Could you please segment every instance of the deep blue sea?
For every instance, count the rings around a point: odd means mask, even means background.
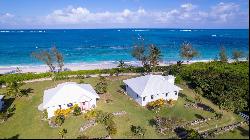
[[[201,55],[193,60],[207,60],[214,59],[219,52],[221,44],[225,47],[229,57],[231,55],[233,50],[235,49],[243,51],[247,56],[249,52],[249,34],[248,36],[249,29],[78,29],[70,30],[66,29],[54,30],[46,30],[42,29],[40,30],[0,30],[0,66],[19,65],[26,65],[43,64],[31,57],[31,52],[40,49],[47,49],[55,45],[63,54],[66,63],[80,63],[78,62],[94,63],[104,61],[116,61],[120,60],[129,61],[134,61],[135,59],[131,57],[131,51],[134,44],[143,38],[145,44],[154,44],[161,49],[164,61],[175,61],[180,60],[179,51],[180,53],[180,45],[185,41],[190,42],[194,48],[198,50]]]

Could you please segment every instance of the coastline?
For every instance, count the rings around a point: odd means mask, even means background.
[[[67,68],[71,70],[72,71],[81,70],[85,70],[104,69],[108,69],[115,68],[118,66],[119,62],[117,61],[102,61],[104,62],[92,63],[84,63],[86,62],[78,63],[65,63],[64,68]],[[9,72],[14,71],[18,68],[17,67],[21,70],[21,73],[29,73],[27,72],[41,73],[48,72],[49,70],[48,66],[43,64],[44,65],[33,65],[29,64],[31,65],[20,65],[4,66],[0,66],[0,74],[5,74]],[[138,61],[125,61],[125,64],[134,66],[136,67],[141,66],[140,62]],[[165,66],[172,65],[177,63],[177,61],[164,61],[159,63],[160,66]],[[189,64],[197,62],[209,62],[214,60],[193,60],[188,62],[186,61],[185,60],[183,64]]]
[[[117,68],[117,67],[119,63],[118,61],[101,61],[103,62],[88,63],[84,62],[76,63],[66,63],[64,64],[64,68],[67,68],[71,70],[71,71],[84,70],[104,69],[108,69]],[[41,65],[34,65],[31,64],[27,65],[20,65],[4,66],[0,66],[0,74],[6,74],[9,72],[14,71],[18,68],[17,67],[22,71],[19,73],[26,73],[30,72],[37,73],[41,73],[48,72],[49,70],[48,66],[43,64]],[[125,64],[130,65],[135,67],[139,67],[142,66],[140,62],[141,61],[124,61]],[[211,59],[209,60],[192,60],[188,62],[186,60],[182,63],[185,64],[191,64],[197,62],[210,62],[215,60]],[[163,61],[158,64],[161,66],[167,66],[172,65],[177,63],[177,61]],[[234,62],[234,60],[230,59],[227,61],[230,63]],[[248,61],[245,59],[239,59],[239,61]]]

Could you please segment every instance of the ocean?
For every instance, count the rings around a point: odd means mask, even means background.
[[[55,29],[25,30],[1,30],[0,32],[0,66],[32,65],[40,65],[42,63],[31,57],[31,52],[40,49],[46,49],[50,48],[54,45],[62,52],[66,63],[87,63],[110,62],[115,62],[120,60],[129,61],[136,61],[131,55],[131,50],[138,40],[143,38],[145,44],[154,44],[160,48],[163,56],[161,61],[174,61],[181,60],[179,53],[180,51],[180,45],[185,41],[190,42],[196,50],[200,53],[199,57],[193,59],[196,60],[213,60],[219,52],[222,45],[226,48],[228,56],[231,57],[233,49],[242,50],[246,56],[249,52],[249,29]]]

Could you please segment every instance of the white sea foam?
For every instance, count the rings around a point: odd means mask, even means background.
[[[150,30],[133,30],[136,32],[148,31]]]
[[[109,48],[117,50],[125,49],[123,47],[119,46],[113,46]]]
[[[121,30],[116,30],[119,31]]]
[[[11,32],[7,30],[3,30],[1,31],[0,32]]]
[[[181,30],[179,31],[187,32],[191,32],[193,30],[188,30],[184,29],[186,30]]]
[[[215,37],[218,35],[214,34],[210,36]]]

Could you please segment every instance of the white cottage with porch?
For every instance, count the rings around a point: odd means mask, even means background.
[[[43,102],[43,103],[38,106],[38,109],[42,111],[47,109],[48,114],[48,118],[50,118],[54,116],[54,112],[58,109],[66,109],[71,107],[76,104],[80,107],[82,111],[89,110],[95,107],[96,107],[96,101],[99,97],[100,98],[93,88],[90,84],[78,84],[74,82],[67,82],[58,85],[54,88],[49,89],[44,91]]]
[[[125,83],[126,93],[131,97],[137,102],[141,105],[144,106],[148,104],[149,102],[157,100],[161,98],[165,100],[171,100],[169,99],[176,100],[177,100],[179,91],[182,90],[182,89],[174,84],[175,80],[175,77],[171,75],[165,76],[159,75],[155,75],[149,74],[151,75],[142,76],[125,80],[122,81]]]

